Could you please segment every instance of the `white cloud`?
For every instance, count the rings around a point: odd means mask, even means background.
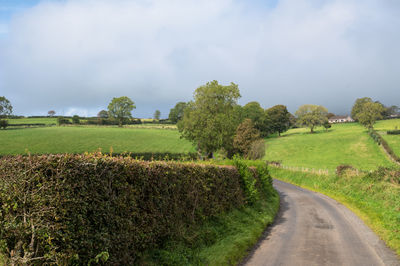
[[[264,7],[254,3],[225,0],[219,1],[169,0],[115,1],[74,0],[65,2],[44,2],[15,16],[10,25],[7,39],[0,43],[0,93],[8,96],[13,103],[17,113],[43,112],[50,108],[67,109],[73,107],[94,116],[98,107],[105,108],[112,97],[126,95],[136,102],[138,115],[151,116],[155,109],[160,109],[164,115],[178,101],[191,99],[194,89],[208,81],[216,79],[224,83],[232,81],[239,84],[243,97],[243,102],[256,100],[266,107],[281,103],[286,104],[293,110],[302,103],[319,103],[339,113],[350,108],[356,97],[371,96],[389,104],[398,104],[399,98],[396,87],[400,80],[397,74],[400,64],[399,44],[400,38],[398,31],[400,20],[393,8],[400,12],[399,4],[376,0],[281,0],[275,8]]]

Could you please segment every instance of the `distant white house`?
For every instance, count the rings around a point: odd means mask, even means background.
[[[349,116],[334,116],[330,118],[329,119],[329,123],[339,123],[354,122],[354,120]]]

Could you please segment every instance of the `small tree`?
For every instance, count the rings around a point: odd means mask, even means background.
[[[12,106],[9,100],[2,96],[1,98],[0,96],[0,118],[2,117],[6,117],[7,115],[11,115],[12,113]],[[0,128],[6,129],[6,128],[8,125],[8,121],[6,120],[0,120]]]
[[[13,109],[11,104],[9,100],[3,96],[1,96],[0,99],[0,116],[4,116],[11,115],[12,113],[12,109]]]
[[[182,119],[183,117],[185,108],[189,105],[188,104],[184,102],[178,102],[175,106],[174,108],[170,109],[170,112],[168,118],[171,122],[176,123]]]
[[[109,116],[108,117],[108,112],[105,110],[101,110],[97,115],[98,118],[108,118]]]
[[[327,132],[330,127],[331,129],[331,122],[330,124],[328,120],[327,120],[323,123],[323,126]]]
[[[247,158],[248,155],[251,148],[252,143],[259,139],[260,139],[260,132],[254,126],[254,124],[251,119],[246,119],[237,127],[236,132],[236,134],[233,141],[233,145],[236,150],[242,155]]]
[[[316,126],[323,125],[327,119],[326,115],[328,114],[328,110],[325,107],[316,105],[308,104],[299,107],[295,114],[297,115],[299,125],[309,127],[311,131],[311,133],[314,133],[314,129]]]
[[[136,108],[136,107],[133,101],[129,98],[125,96],[117,98],[113,98],[109,105],[108,106],[108,112],[109,116],[117,120],[120,128],[121,127],[122,127],[124,120],[125,120],[132,117],[132,113],[131,115],[132,110]]]
[[[5,120],[0,120],[0,128],[4,129],[5,130],[6,129],[8,125],[8,121],[4,119]]]
[[[153,117],[154,117],[155,120],[159,120],[161,115],[161,112],[158,110],[156,110]]]
[[[333,118],[331,117],[337,116],[333,113],[328,113],[327,116],[328,119]]]
[[[256,160],[261,159],[265,156],[265,152],[266,148],[265,147],[265,143],[264,139],[260,138],[260,139],[254,141],[251,145],[247,155],[247,158],[251,160]]]
[[[74,115],[72,118],[72,123],[75,124],[79,124],[80,122],[80,117],[78,115]]]
[[[53,110],[49,110],[51,111],[48,111],[48,116],[52,117],[57,113]]]
[[[270,126],[272,132],[278,132],[279,137],[281,135],[280,134],[286,131],[290,128],[290,114],[288,111],[286,106],[282,105],[276,105],[266,110],[267,114],[269,118]]]
[[[362,106],[360,110],[357,114],[356,117],[359,122],[359,123],[368,128],[373,128],[373,126],[376,121],[377,120],[382,118],[382,113],[384,110],[383,106],[379,103],[369,102],[365,102]]]

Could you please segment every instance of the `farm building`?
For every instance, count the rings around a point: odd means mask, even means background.
[[[349,116],[334,116],[330,118],[329,119],[329,123],[341,123],[350,122],[354,122],[354,120]]]

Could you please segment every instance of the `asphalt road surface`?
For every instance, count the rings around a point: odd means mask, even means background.
[[[345,207],[327,196],[297,187],[274,179],[274,185],[281,195],[281,209],[275,222],[265,233],[265,238],[261,240],[244,264],[249,265],[302,265],[306,266],[315,265],[358,265],[362,266],[375,265],[400,265],[398,258],[358,217]]]

